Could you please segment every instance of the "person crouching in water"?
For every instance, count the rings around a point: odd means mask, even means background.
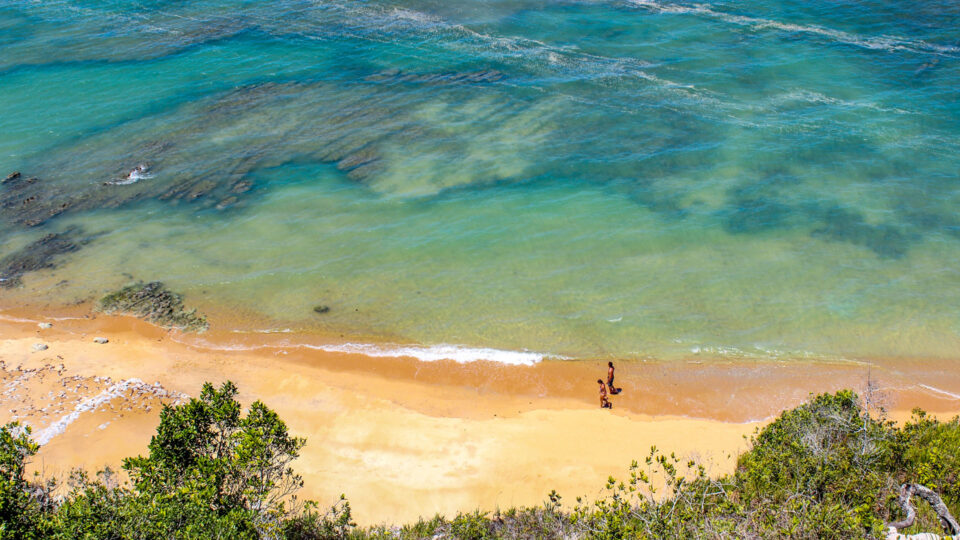
[[[608,399],[607,388],[602,379],[597,380],[600,386],[599,390],[600,394],[600,402],[601,408],[605,408],[612,409],[612,403]]]

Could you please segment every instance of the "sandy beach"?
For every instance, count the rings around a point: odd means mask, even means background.
[[[86,305],[54,312],[20,309],[0,311],[0,358],[3,362],[0,421],[16,419],[31,425],[35,436],[44,443],[33,465],[45,474],[64,477],[71,467],[119,467],[121,458],[144,452],[158,421],[160,406],[197,395],[204,381],[237,383],[244,404],[260,399],[280,414],[294,433],[309,441],[295,467],[305,478],[304,496],[329,504],[345,493],[359,523],[404,522],[435,514],[540,503],[553,488],[569,499],[599,495],[608,476],[624,477],[631,460],[643,458],[652,446],[706,463],[714,474],[732,470],[737,453],[746,447],[748,435],[783,409],[800,403],[809,393],[848,387],[863,390],[869,377],[894,417],[904,418],[915,405],[944,416],[960,411],[960,374],[934,362],[876,361],[810,365],[800,360],[760,363],[697,359],[681,364],[618,362],[618,383],[626,388],[611,411],[597,408],[595,380],[605,373],[605,361],[548,361],[532,366],[505,366],[482,361],[465,364],[330,353],[301,346],[292,336],[256,336],[211,332],[197,336],[166,331],[130,317],[93,316]]]

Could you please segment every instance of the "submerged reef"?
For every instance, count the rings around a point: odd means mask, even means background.
[[[6,256],[0,262],[0,288],[10,288],[20,285],[22,275],[28,272],[44,269],[50,269],[56,266],[55,260],[57,256],[77,250],[86,240],[80,238],[80,229],[76,227],[70,227],[63,231],[49,234]]]
[[[485,183],[535,173],[528,157],[554,130],[549,103],[517,101],[503,105],[505,95],[490,94],[491,84],[504,76],[499,72],[488,70],[460,73],[416,74],[414,81],[485,82],[486,91],[477,91],[475,84],[436,85],[430,93],[383,84],[271,83],[254,84],[218,93],[57,146],[20,168],[32,175],[28,180],[18,176],[0,186],[0,205],[7,225],[34,227],[62,214],[114,208],[149,199],[192,203],[204,208],[224,209],[241,203],[243,194],[255,188],[250,172],[294,162],[328,162],[374,191],[413,195],[431,195],[453,186]],[[482,136],[449,127],[474,118],[476,112],[499,104],[495,113],[480,121]],[[509,141],[499,153],[481,152],[491,141]],[[413,156],[436,156],[433,166],[424,166]],[[133,178],[131,171],[148,163],[149,173]]]
[[[797,229],[822,240],[861,246],[886,259],[902,258],[925,234],[960,234],[950,210],[957,196],[951,185],[939,185],[934,177],[891,202],[884,171],[878,170],[867,193],[894,212],[868,214],[860,209],[854,196],[818,178],[832,178],[833,170],[781,165],[745,164],[735,180],[714,178],[725,136],[724,130],[709,129],[710,118],[684,114],[681,109],[656,110],[658,122],[641,127],[609,122],[609,113],[600,109],[574,110],[565,94],[544,94],[512,83],[519,75],[475,66],[471,70],[424,72],[390,69],[367,71],[348,81],[259,82],[209,94],[65,142],[25,161],[0,184],[0,228],[35,227],[62,215],[126,206],[151,199],[221,211],[244,205],[247,195],[260,189],[254,172],[294,163],[328,163],[344,173],[345,177],[376,193],[412,197],[430,197],[458,189],[542,181],[602,183],[665,219],[682,219],[705,213],[731,234],[762,234],[774,230]],[[894,163],[896,171],[909,169],[870,144],[851,136],[806,148],[799,156],[813,163],[839,163],[855,154],[865,162]],[[711,198],[704,196],[705,187],[734,182]],[[934,208],[926,194],[933,188],[943,192]]]
[[[392,69],[382,70],[368,76],[363,79],[369,82],[402,82],[432,84],[482,83],[491,83],[498,82],[506,78],[506,74],[498,70],[492,69],[481,70],[469,72],[419,73],[406,72],[399,69]]]
[[[103,297],[96,308],[106,314],[125,314],[132,315],[167,328],[176,328],[186,331],[201,332],[207,330],[209,325],[205,317],[194,309],[185,309],[181,295],[171,292],[160,282],[144,283],[140,282],[122,288]]]

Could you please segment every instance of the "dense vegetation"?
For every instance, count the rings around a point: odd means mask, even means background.
[[[29,439],[29,430],[12,423],[0,429],[0,538],[290,538],[294,539],[383,538],[679,538],[683,537],[836,538],[883,537],[884,523],[903,517],[896,498],[902,482],[917,482],[937,491],[954,514],[960,504],[960,428],[957,419],[943,423],[916,410],[912,420],[901,426],[870,415],[852,391],[821,395],[781,416],[753,437],[751,449],[740,457],[734,474],[712,479],[701,465],[652,448],[642,464],[634,461],[624,482],[609,478],[606,496],[597,501],[565,505],[555,491],[538,507],[461,514],[452,519],[439,517],[402,527],[382,526],[364,529],[352,523],[349,505],[344,499],[322,513],[314,502],[297,500],[295,493],[303,482],[290,466],[306,440],[290,436],[282,419],[260,402],[253,403],[243,416],[234,385],[227,382],[218,389],[207,383],[199,398],[181,406],[165,407],[147,456],[128,458],[122,465],[130,480],[119,483],[117,474],[106,469],[93,476],[78,470],[64,483],[26,476],[26,463],[39,447]],[[935,514],[923,503],[915,530],[941,531]]]

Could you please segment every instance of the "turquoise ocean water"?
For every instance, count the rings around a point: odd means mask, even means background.
[[[0,185],[0,256],[10,257],[50,233],[63,233],[78,249],[55,253],[1,295],[25,295],[56,304],[91,298],[133,279],[162,280],[195,305],[250,315],[219,323],[245,330],[316,330],[352,343],[364,341],[529,351],[572,358],[795,357],[960,357],[960,5],[951,1],[748,0],[739,2],[466,0],[201,1],[6,0],[0,4],[0,177],[19,170],[22,177]]]

